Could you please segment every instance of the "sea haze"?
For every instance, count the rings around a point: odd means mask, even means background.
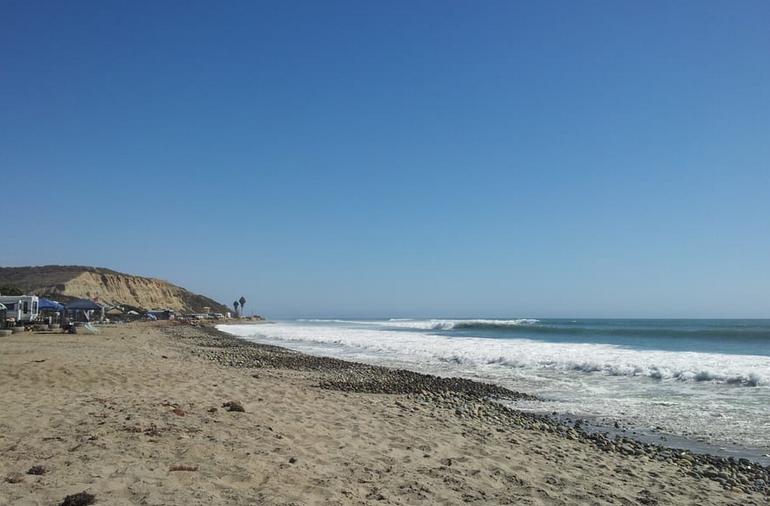
[[[518,408],[549,413],[554,411],[574,416],[618,420],[639,429],[680,436],[715,445],[737,445],[764,454],[770,453],[770,320],[580,320],[517,318],[513,319],[396,319],[381,320],[312,319],[277,322],[263,325],[220,325],[223,331],[259,342],[281,345],[303,352],[377,364],[397,366],[428,373],[461,376],[497,383],[516,390],[536,394],[545,401],[521,403]]]

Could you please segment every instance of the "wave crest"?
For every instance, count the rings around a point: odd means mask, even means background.
[[[406,328],[418,330],[460,330],[483,329],[492,329],[509,328],[523,326],[531,326],[537,324],[540,320],[527,318],[520,319],[501,320],[489,319],[445,320],[440,319],[422,320],[404,320],[392,319],[382,325],[392,328]]]
[[[501,329],[525,326],[533,326],[539,323],[539,320],[530,318],[510,319],[505,320],[499,319],[436,319],[418,320],[406,318],[392,318],[386,321],[376,321],[333,319],[298,319],[297,321],[303,323],[335,323],[368,326],[380,326],[384,328],[392,328],[422,330],[460,330],[483,329]]]
[[[329,326],[282,324],[263,326],[243,325],[221,326],[222,330],[248,338],[262,335],[280,344],[292,342],[301,345],[333,345],[370,357],[381,356],[427,365],[440,363],[461,365],[466,369],[508,378],[510,373],[539,377],[538,371],[564,373],[563,379],[569,379],[569,373],[623,377],[697,384],[725,384],[744,387],[770,387],[770,357],[750,355],[727,355],[718,353],[653,350],[636,350],[617,345],[580,343],[552,343],[529,339],[492,339],[439,333],[435,330],[475,328],[485,325],[508,326],[537,325],[536,319],[515,320],[427,320],[376,322],[344,321],[357,325]],[[422,329],[405,333],[404,329]]]

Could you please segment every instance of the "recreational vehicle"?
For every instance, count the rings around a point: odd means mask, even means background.
[[[18,323],[26,323],[34,321],[38,318],[39,306],[39,298],[36,296],[0,296],[0,303],[6,307],[6,320]]]

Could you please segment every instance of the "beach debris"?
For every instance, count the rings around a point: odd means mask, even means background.
[[[214,407],[210,407],[207,411],[210,413],[216,413],[218,410],[218,408]]]
[[[297,458],[293,457],[290,457],[289,459],[289,463],[292,464],[296,463],[297,462]]]
[[[242,405],[239,401],[232,400],[227,402],[223,403],[222,407],[226,408],[228,411],[233,412],[245,412],[245,410]]]
[[[169,470],[170,472],[181,471],[188,471],[192,472],[198,470],[198,465],[179,464],[175,464],[175,465],[170,466]]]
[[[60,504],[60,506],[87,506],[93,504],[95,501],[95,496],[87,492],[84,491],[82,492],[66,496],[64,500]]]
[[[16,484],[20,483],[24,481],[24,477],[21,473],[15,472],[13,472],[8,474],[5,478],[6,483]]]
[[[172,412],[176,415],[182,417],[186,415],[186,412],[179,407],[176,407]]]
[[[47,468],[45,466],[41,465],[33,465],[27,472],[27,474],[32,475],[42,475],[46,473],[47,472]]]
[[[381,490],[374,488],[376,489],[371,490],[369,494],[367,494],[366,498],[370,500],[384,501],[386,499],[384,495],[379,491]]]
[[[152,424],[148,427],[144,428],[137,422],[134,426],[124,426],[123,430],[130,433],[142,433],[148,436],[155,437],[160,436],[163,432],[154,424]]]
[[[157,437],[161,435],[162,433],[160,429],[154,424],[150,424],[152,425],[148,428],[146,428],[143,432],[145,435],[153,437]]]

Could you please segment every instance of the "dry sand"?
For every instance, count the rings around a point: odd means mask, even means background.
[[[590,445],[533,430],[500,426],[484,420],[461,419],[448,409],[427,405],[407,395],[348,393],[319,389],[316,372],[269,368],[251,369],[227,367],[194,355],[194,345],[171,337],[160,323],[104,328],[100,335],[24,334],[0,339],[0,505],[59,505],[66,495],[84,491],[94,494],[98,505],[311,504],[768,504],[765,496],[724,490],[714,481],[689,477],[681,466],[600,451]],[[229,412],[221,406],[230,399],[242,402],[245,412]],[[46,467],[45,475],[25,474],[34,464]],[[172,471],[173,466],[187,466],[190,470]]]

